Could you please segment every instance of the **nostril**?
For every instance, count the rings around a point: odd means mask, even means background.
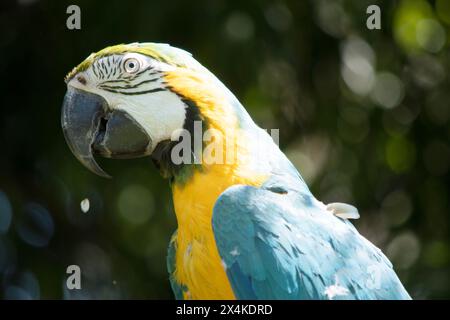
[[[76,78],[78,82],[79,82],[84,85],[86,85],[87,82],[85,77],[81,75],[78,75]]]

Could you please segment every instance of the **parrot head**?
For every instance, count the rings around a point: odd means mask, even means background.
[[[68,74],[66,78],[67,90],[63,103],[61,121],[65,138],[72,152],[81,163],[93,172],[101,176],[109,177],[100,167],[94,159],[94,154],[109,158],[133,158],[151,155],[162,142],[170,140],[176,131],[186,126],[188,117],[192,117],[192,106],[173,83],[179,82],[189,83],[188,79],[213,76],[186,51],[165,44],[147,43],[133,43],[108,47],[91,55]],[[170,77],[179,79],[170,81]]]

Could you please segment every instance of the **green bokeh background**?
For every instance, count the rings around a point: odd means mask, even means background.
[[[101,164],[114,178],[110,180],[100,178],[87,171],[70,153],[60,129],[60,109],[65,90],[64,75],[91,53],[113,44],[140,41],[164,42],[186,49],[215,74],[235,93],[258,124],[265,129],[280,128],[280,145],[303,175],[317,198],[325,202],[350,202],[359,208],[361,217],[355,224],[360,232],[384,251],[392,261],[403,283],[414,298],[449,298],[449,251],[450,85],[450,0],[355,1],[81,1],[5,0],[0,6],[0,298],[27,298],[172,298],[165,263],[166,248],[176,223],[167,182],[161,178],[148,158],[124,161],[100,160]],[[65,287],[67,265],[78,264],[82,271],[82,290],[68,291]],[[68,30],[66,9],[72,3],[81,7],[81,30]],[[366,9],[372,3],[381,7],[381,30],[368,30]],[[90,199],[90,211],[81,212],[80,201]]]

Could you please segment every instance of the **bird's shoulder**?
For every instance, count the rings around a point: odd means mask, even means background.
[[[238,185],[230,187],[220,196],[215,204],[212,223],[217,246],[228,276],[237,297],[243,298],[314,299],[338,298],[353,299],[390,298],[407,297],[390,263],[380,250],[359,234],[349,221],[337,217],[321,206],[309,191],[282,184],[269,184],[259,188],[250,186]],[[376,288],[367,289],[373,282],[378,280]],[[381,273],[381,279],[377,278],[376,272]],[[395,292],[401,292],[398,297]]]

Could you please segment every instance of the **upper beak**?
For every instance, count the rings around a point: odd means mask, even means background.
[[[66,141],[75,157],[86,167],[93,172],[103,177],[110,177],[97,163],[94,158],[93,154],[99,154],[105,157],[114,158],[131,158],[143,156],[150,154],[152,150],[152,145],[150,137],[145,131],[130,115],[123,111],[119,110],[108,110],[110,109],[105,99],[99,95],[75,88],[69,85],[63,103],[61,121],[62,127]]]
[[[66,141],[75,157],[87,168],[93,172],[101,176],[111,178],[108,174],[100,168],[93,156],[92,147],[99,130],[101,119],[105,112],[107,107],[107,103],[101,96],[87,92],[69,86],[64,98],[61,121],[62,127]]]

